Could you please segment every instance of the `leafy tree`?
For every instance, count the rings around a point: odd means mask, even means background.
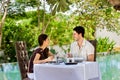
[[[56,12],[64,12],[68,10],[69,10],[69,6],[70,2],[69,4],[68,0],[46,0],[49,5],[50,5],[50,8],[53,16],[54,14],[55,16]]]
[[[88,33],[87,37],[88,36],[91,34],[95,33],[97,27],[98,28],[106,28],[111,31],[116,31],[117,33],[119,29],[120,31],[119,25],[119,21],[118,19],[120,14],[114,10],[108,2],[107,0],[94,0],[94,2],[90,0],[86,0],[82,1],[83,0],[78,1],[80,0],[76,1],[78,0],[74,1],[72,0],[73,2],[74,3],[70,6],[74,7],[75,5],[76,9],[72,14],[74,18],[74,16],[76,16],[75,21],[77,22],[72,22],[76,25],[81,25],[85,27],[86,28],[88,29],[85,29],[89,31],[87,32],[91,32],[93,33]],[[92,29],[94,30],[91,30]]]
[[[51,45],[58,45],[56,44],[62,45],[69,44],[72,40],[72,26],[69,26],[69,24],[67,20],[67,19],[70,17],[62,14],[57,14],[54,19],[50,22],[49,27],[48,29],[47,27],[46,33],[49,34],[51,42]]]
[[[7,12],[8,11],[9,13],[9,15],[13,16],[15,14],[23,14],[25,12],[25,8],[31,7],[35,8],[36,6],[37,8],[38,15],[37,13],[38,21],[38,27],[40,27],[40,21],[41,23],[40,18],[40,11],[41,1],[39,0],[35,1],[37,0],[15,0],[13,3],[12,0],[9,6],[8,6],[8,2],[9,4],[10,0],[5,0],[7,1],[2,0],[1,3],[4,3],[0,5],[2,5],[0,9],[1,9],[2,12],[3,8],[5,10],[4,15],[0,23],[0,46],[1,48],[1,44],[2,40],[1,42],[2,38],[2,28]],[[67,4],[66,5],[67,0],[66,1],[64,0],[58,0],[55,2],[51,0],[50,2],[50,0],[46,0],[46,1],[43,1],[43,8],[44,12],[43,13],[42,28],[42,33],[44,33],[49,24],[49,23],[52,18],[49,19],[49,21],[47,21],[47,24],[45,20],[46,20],[45,17],[46,13],[45,12],[45,4],[46,6],[45,2],[47,1],[49,3],[47,4],[51,4],[52,8],[51,6],[50,9],[52,12],[50,13],[55,14],[56,10],[57,12],[60,11],[64,11],[68,9],[69,8]],[[56,5],[57,3],[59,5]],[[54,6],[55,4],[55,7],[52,6]],[[7,4],[7,8],[6,6]],[[8,8],[8,10],[6,9]]]
[[[30,25],[30,24],[32,20],[30,19],[22,19],[22,21],[20,20],[18,20],[17,24],[16,21],[12,19],[8,18],[7,17],[5,25],[7,26],[3,27],[3,32],[4,30],[3,37],[4,35],[2,45],[4,49],[4,55],[5,53],[4,58],[4,59],[8,59],[4,61],[15,62],[16,60],[15,54],[16,55],[15,49],[15,45],[14,45],[16,41],[26,41],[27,45],[27,48],[29,52],[30,50],[33,46],[37,46],[36,42],[38,41],[36,41],[38,34],[38,29],[35,28],[37,27]]]
[[[9,3],[10,0],[0,0],[0,6],[1,4],[0,9],[0,48],[1,50],[2,37],[2,28],[4,24],[7,13],[7,10]]]
[[[51,41],[51,45],[53,45],[60,44],[58,45],[68,44],[73,41],[72,36],[72,28],[78,25],[84,26],[86,31],[85,37],[88,39],[95,39],[94,34],[96,30],[96,28],[102,28],[107,27],[109,31],[110,30],[117,31],[119,30],[119,23],[118,19],[120,15],[119,13],[115,11],[107,1],[108,0],[94,0],[94,2],[90,0],[55,0],[57,1],[51,0],[47,0],[43,2],[38,1],[34,0],[16,0],[16,2],[10,3],[8,8],[8,12],[9,12],[6,19],[5,25],[3,28],[3,34],[2,45],[5,50],[5,55],[6,53],[5,59],[7,59],[9,61],[16,61],[15,55],[14,44],[15,42],[19,40],[23,40],[27,42],[28,50],[28,51],[32,48],[37,46],[37,36],[41,33],[47,33],[49,36]],[[58,13],[61,12],[66,12],[71,7],[67,7],[71,4],[71,6],[76,8],[77,9],[73,11],[72,10],[70,15],[65,15],[62,13]],[[25,8],[30,8],[28,7],[37,8],[37,10],[33,11],[29,11],[27,12],[26,13]],[[50,12],[47,12],[46,9],[46,5],[49,4],[50,6]]]
[[[15,1],[16,2],[12,2],[12,0],[0,0],[0,6],[1,4],[0,9],[0,47],[1,49],[2,37],[2,29],[4,25],[7,14],[13,16],[15,14],[20,14],[18,13],[22,14],[25,10],[24,11],[24,6],[21,6],[23,5],[19,3]]]

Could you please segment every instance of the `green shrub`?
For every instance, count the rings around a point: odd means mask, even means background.
[[[5,26],[3,28],[3,33],[2,44],[2,48],[4,51],[4,56],[0,58],[0,63],[2,58],[4,61],[5,62],[15,62],[17,61],[16,57],[15,46],[15,42],[18,41],[25,41],[27,45],[27,49],[29,53],[30,52],[29,50],[38,44],[36,44],[37,40],[37,36],[39,32],[38,33],[38,29],[35,29],[37,28],[33,26],[28,24],[28,22],[29,24],[31,20],[27,20],[25,19],[20,22],[22,23],[17,24],[16,21],[9,18],[10,19],[6,19]]]
[[[115,42],[114,41],[110,41],[108,37],[104,37],[106,38],[98,38],[97,41],[97,52],[104,52],[111,51],[113,48],[115,44]]]

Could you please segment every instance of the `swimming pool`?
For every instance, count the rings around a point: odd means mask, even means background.
[[[4,63],[0,64],[0,80],[21,80],[19,69],[18,64],[19,63],[16,62],[12,63]]]
[[[102,80],[120,80],[120,54],[116,54],[114,55],[109,55],[98,57],[97,56],[97,61],[99,64],[100,69],[102,78]],[[19,63],[16,62],[12,63],[4,63],[0,64],[0,80],[21,80],[20,75],[18,64]]]
[[[116,54],[114,55],[108,55],[100,57],[97,58],[97,60],[99,64],[100,69],[102,77],[102,80],[120,80],[120,54]]]

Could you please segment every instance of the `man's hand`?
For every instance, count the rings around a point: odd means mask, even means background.
[[[67,56],[67,58],[72,58],[73,57],[71,53],[68,53]]]

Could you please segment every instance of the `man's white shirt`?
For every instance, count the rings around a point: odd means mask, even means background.
[[[91,54],[94,54],[94,46],[88,41],[84,39],[81,47],[80,48],[77,42],[78,41],[73,42],[70,47],[70,52],[73,56],[74,57],[80,58],[84,58],[84,60],[87,60],[87,56]]]

